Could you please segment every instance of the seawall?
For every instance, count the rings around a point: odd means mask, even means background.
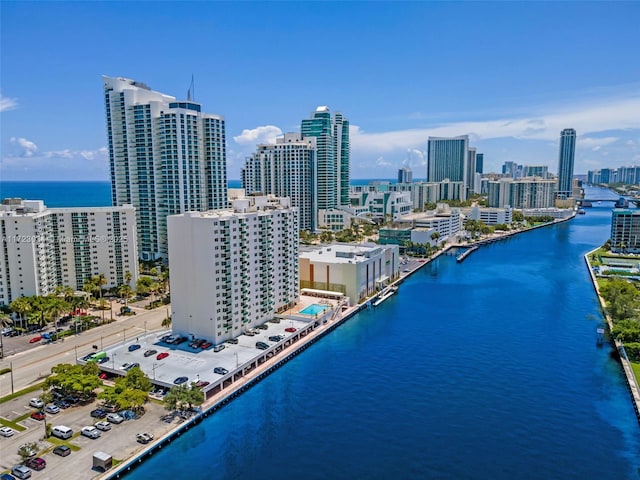
[[[624,349],[624,344],[620,341],[612,338],[614,345],[618,351],[621,364],[625,377],[626,382],[630,392],[637,420],[640,424],[640,390],[633,369]],[[589,255],[598,250],[598,248],[584,254],[584,259],[587,265],[592,283],[597,296],[602,313],[604,318],[607,323],[610,333],[613,329],[613,322],[607,311],[605,302],[600,292],[598,283],[592,267],[589,261]]]

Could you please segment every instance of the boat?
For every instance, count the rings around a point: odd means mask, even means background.
[[[584,209],[578,209],[577,213],[581,215],[584,215],[586,213]]]

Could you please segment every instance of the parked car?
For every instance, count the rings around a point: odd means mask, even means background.
[[[100,437],[101,433],[96,427],[92,426],[86,426],[81,429],[81,434],[92,439],[96,439]]]
[[[8,427],[4,427],[0,428],[0,435],[5,437],[9,437],[13,436],[14,432],[14,431],[12,428]]]
[[[44,409],[45,412],[51,414],[56,414],[60,412],[60,408],[57,405],[53,404],[48,404]]]
[[[70,407],[70,404],[63,399],[59,399],[54,401],[54,405],[60,408],[61,409],[65,409]]]
[[[258,325],[257,328],[263,330],[267,330],[269,327],[266,323],[264,324]]]
[[[0,480],[14,480],[17,478],[12,475],[8,473],[6,473],[1,475],[0,476]]]
[[[106,417],[107,416],[107,412],[105,410],[101,409],[96,409],[92,411],[91,410],[90,416],[94,418],[99,418],[101,419]]]
[[[122,369],[126,371],[128,371],[132,369],[140,366],[139,363],[126,363],[122,365]]]
[[[20,479],[26,479],[31,477],[31,475],[32,471],[30,469],[23,465],[18,465],[14,467],[13,468],[11,472],[14,476]]]
[[[36,343],[41,341],[42,340],[42,336],[40,335],[33,337],[29,340],[29,343]]]
[[[119,409],[119,407],[118,406],[113,404],[106,403],[98,407],[108,413],[116,413]]]
[[[222,367],[215,367],[213,371],[214,371],[214,373],[222,375],[225,375],[229,373],[228,370]]]
[[[189,344],[190,347],[196,349],[200,347],[201,345],[202,344],[206,342],[204,339],[196,339]]]
[[[178,377],[172,382],[176,385],[180,385],[188,381],[188,377],[182,376],[180,377]]]
[[[193,385],[195,386],[193,387],[199,388],[203,388],[211,383],[207,381],[199,381]]]
[[[141,348],[141,345],[137,344],[133,344],[128,347],[128,351],[131,352],[135,351]]]
[[[156,358],[157,360],[161,360],[169,356],[169,353],[165,352],[162,352],[158,354]]]
[[[103,431],[107,431],[111,429],[111,424],[107,421],[99,421],[101,422],[97,422],[94,426],[99,430]]]
[[[103,364],[109,361],[110,359],[110,357],[106,356],[97,360],[97,363],[102,364]]]
[[[227,339],[227,343],[232,344],[238,344],[238,340],[237,338],[233,338],[228,340]]]
[[[281,339],[279,335],[276,335],[268,337],[269,340],[275,342],[279,342]]]
[[[210,342],[205,342],[200,345],[200,348],[203,350],[210,348],[212,345],[212,343]]]
[[[153,440],[154,438],[155,437],[151,434],[147,433],[139,433],[136,435],[136,439],[138,443],[146,444]]]
[[[109,374],[106,372],[102,372],[99,374],[99,378],[105,380],[109,378]]]
[[[4,327],[0,332],[0,334],[4,336],[9,336],[14,330],[13,328],[9,327]]]
[[[225,346],[224,344],[220,344],[220,345],[215,346],[213,350],[214,352],[218,352],[223,350],[224,348],[225,350]]]
[[[43,458],[37,457],[36,458],[32,458],[26,461],[25,465],[30,468],[37,471],[43,470],[46,466],[46,462]]]
[[[60,445],[56,447],[55,447],[53,451],[54,454],[64,457],[70,455],[71,451],[71,449],[66,445]]]
[[[157,352],[157,350],[151,349],[150,350],[146,350],[143,355],[145,356],[143,357],[148,357],[156,354]]]
[[[117,413],[110,413],[106,415],[106,420],[111,423],[115,424],[119,424],[123,422],[125,418],[121,416]]]
[[[289,332],[290,333],[296,332],[296,328],[292,327],[287,327],[286,329],[285,327],[285,332]]]
[[[36,411],[31,414],[31,418],[35,419],[36,420],[44,420],[45,418],[45,413],[41,411]]]
[[[269,345],[264,342],[259,342],[261,341],[257,342],[256,343],[255,347],[261,350],[265,350],[269,348]]]
[[[37,398],[31,398],[29,401],[29,406],[40,409],[44,407],[44,402],[41,400]]]

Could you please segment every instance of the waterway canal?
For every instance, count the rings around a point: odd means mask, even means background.
[[[459,265],[452,256],[444,256],[416,273],[382,306],[360,314],[197,427],[190,430],[128,475],[128,479],[173,478],[205,479],[387,479],[391,478],[528,479],[640,478],[640,432],[619,365],[611,358],[609,347],[596,347],[596,330],[602,320],[582,255],[609,238],[611,206],[602,204],[561,225],[540,229],[481,248]]]

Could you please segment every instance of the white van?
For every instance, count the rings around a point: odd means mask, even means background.
[[[66,439],[70,438],[73,434],[73,433],[72,429],[68,427],[63,425],[61,425],[53,427],[51,432],[53,436],[55,436],[61,439]]]

